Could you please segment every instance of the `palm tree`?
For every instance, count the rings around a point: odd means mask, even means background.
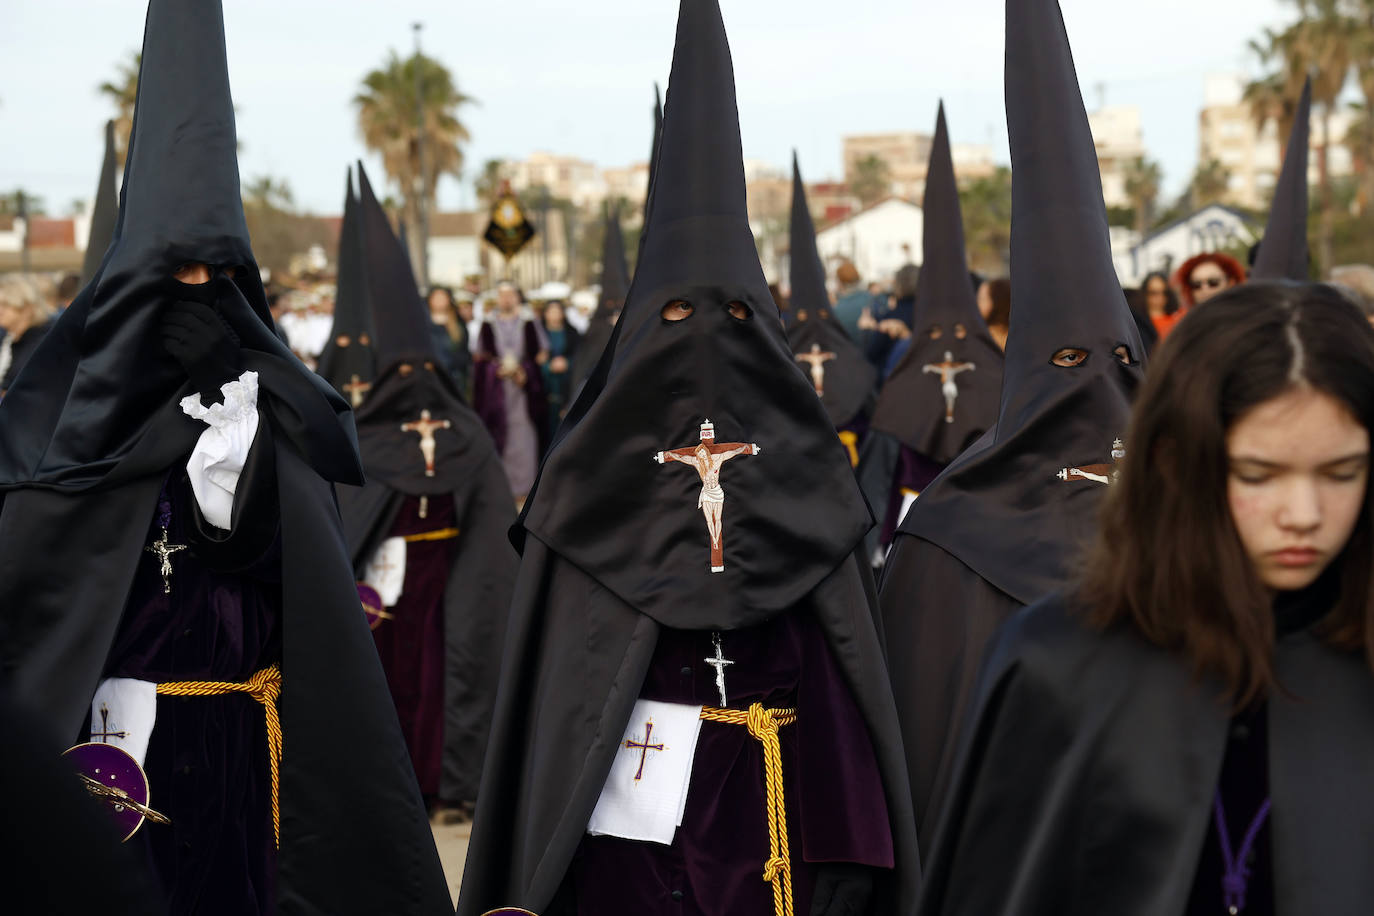
[[[1198,163],[1188,188],[1187,194],[1189,205],[1194,211],[1199,210],[1207,205],[1224,201],[1228,194],[1231,175],[1229,171],[1221,161],[1214,158]]]
[[[489,159],[484,164],[474,183],[474,190],[478,200],[489,207],[495,202],[499,194],[505,175],[505,164],[503,160],[497,159]]]
[[[860,201],[862,205],[867,206],[878,201],[891,191],[890,169],[886,161],[875,155],[869,155],[855,162],[849,184],[850,190]]]
[[[1135,215],[1135,230],[1143,237],[1149,224],[1152,211],[1159,194],[1162,181],[1162,170],[1159,163],[1140,156],[1127,163],[1124,172],[1124,183],[1126,193],[1131,202]]]
[[[476,101],[459,90],[450,71],[438,61],[418,53],[403,60],[393,50],[383,66],[364,75],[360,91],[354,99],[360,131],[367,148],[380,153],[386,173],[399,188],[403,203],[402,212],[412,238],[420,238],[420,213],[433,210],[438,177],[445,174],[460,177],[464,161],[463,146],[471,137],[457,115],[460,107]],[[417,118],[417,69],[420,95]],[[423,120],[423,135],[417,122]]]
[[[118,64],[115,79],[101,83],[97,89],[98,93],[108,98],[115,105],[116,113],[114,118],[116,154],[118,167],[122,169],[125,160],[136,100],[139,75],[141,67],[141,52],[131,52],[122,63]]]
[[[1012,177],[1010,168],[999,166],[992,176],[977,179],[959,191],[968,260],[971,268],[985,273],[1002,274],[1010,267],[1010,231],[1012,196]]]

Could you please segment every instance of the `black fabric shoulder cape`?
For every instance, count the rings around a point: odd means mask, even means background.
[[[1229,712],[1215,684],[1193,680],[1184,662],[1122,628],[1095,635],[1081,624],[1065,600],[1057,596],[1025,610],[1006,626],[983,667],[974,714],[965,724],[953,790],[929,854],[921,914],[1050,914],[1095,912],[1142,916],[1184,912],[1206,834],[1227,737]],[[1335,651],[1304,631],[1279,639],[1277,669],[1286,692],[1268,701],[1275,902],[1279,913],[1364,913],[1374,898],[1374,795],[1366,779],[1374,763],[1374,678],[1362,656]]]

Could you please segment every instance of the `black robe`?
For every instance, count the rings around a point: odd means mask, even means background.
[[[1187,904],[1209,826],[1231,718],[1215,682],[1194,680],[1184,662],[1120,626],[1100,635],[1088,631],[1061,597],[1029,607],[1004,628],[980,675],[973,715],[964,730],[951,795],[929,854],[921,907],[922,914],[1181,914]],[[1374,894],[1374,795],[1366,780],[1374,758],[1374,679],[1362,655],[1333,650],[1304,629],[1277,641],[1277,674],[1284,690],[1268,699],[1269,775],[1276,912],[1291,914],[1367,913]]]
[[[554,900],[583,837],[654,654],[661,627],[530,534],[527,538],[502,665],[503,671],[521,674],[503,678],[495,713],[486,769],[458,906],[458,916],[476,916],[499,906],[519,906],[540,913]],[[802,599],[796,609],[815,615],[873,741],[886,795],[901,883],[880,880],[873,913],[902,913],[895,900],[912,900],[919,880],[915,870],[915,838],[907,796],[905,767],[895,729],[895,713],[871,581],[865,560],[856,553]],[[869,595],[869,614],[854,605],[855,594]]]

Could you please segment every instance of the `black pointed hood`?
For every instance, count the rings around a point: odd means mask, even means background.
[[[619,204],[607,207],[603,244],[600,298],[578,347],[574,362],[573,376],[575,385],[581,385],[591,374],[611,337],[613,328],[624,306],[630,283],[620,223]]]
[[[526,506],[523,527],[632,606],[668,626],[693,629],[742,627],[789,608],[850,555],[872,522],[839,439],[787,343],[759,263],[745,208],[745,187],[731,59],[717,0],[682,0],[646,243],[625,307],[603,361],[565,421]],[[711,542],[702,508],[703,483],[695,468],[661,453],[684,448],[689,456],[704,441],[721,450],[732,442],[742,449],[722,467],[724,570],[712,573]]]
[[[105,128],[105,149],[99,180],[94,197],[89,234],[84,257],[81,277],[83,286],[89,284],[96,275],[113,239],[119,211],[116,184],[116,163],[114,125],[113,121],[107,121]]]
[[[355,418],[366,474],[401,492],[416,496],[463,491],[470,482],[482,479],[477,472],[493,453],[490,436],[438,360],[434,331],[426,304],[419,294],[408,256],[378,200],[360,161],[358,221],[374,339],[376,378]],[[435,451],[434,474],[430,474],[419,446],[420,434],[401,427],[421,419],[425,410],[435,422],[446,422],[448,427],[434,431]]]
[[[663,106],[659,86],[655,83],[654,127],[651,145],[651,153],[648,165],[648,176],[643,217],[643,225],[647,228],[651,206],[653,188],[661,146],[663,126]],[[641,235],[640,246],[642,251],[644,235]]]
[[[791,320],[787,333],[789,343],[804,371],[811,380],[832,423],[837,429],[848,425],[870,408],[877,381],[877,372],[833,315],[825,280],[825,270],[816,245],[816,234],[795,152],[793,162],[793,191],[791,208],[789,269]],[[820,372],[812,373],[813,360],[820,363]]]
[[[359,225],[365,253],[366,281],[375,335],[374,350],[377,368],[381,371],[402,360],[433,360],[438,356],[428,313],[417,286],[409,257],[373,190],[363,165],[359,161]]]
[[[1003,352],[992,338],[979,311],[969,275],[960,205],[944,109],[940,102],[927,175],[924,198],[923,262],[917,288],[913,337],[905,356],[884,384],[873,419],[873,428],[893,436],[910,448],[938,464],[946,465],[996,423],[1000,398]],[[948,385],[953,385],[954,398],[946,398]]]
[[[1027,605],[1066,583],[1073,554],[1090,523],[1105,484],[1078,471],[1109,481],[1117,437],[1124,435],[1134,394],[1141,378],[1142,347],[1113,266],[1095,150],[1058,0],[1007,0],[1005,86],[1013,176],[1013,207],[1011,251],[1012,312],[997,425],[957,458],[915,503],[900,529],[941,546],[998,588]]]
[[[293,417],[282,431],[322,476],[338,481],[360,478],[351,422],[343,399],[297,360],[277,337],[248,237],[240,193],[234,113],[227,71],[221,0],[151,0],[147,16],[139,83],[114,241],[96,278],[62,315],[0,407],[0,486],[30,483],[79,490],[121,482],[165,469],[189,451],[204,426],[183,416],[178,401],[192,389],[181,366],[163,349],[160,332],[164,308],[179,299],[211,303],[236,332],[244,348],[244,362]],[[189,262],[210,264],[215,276],[209,284],[191,287],[172,279],[176,268]]]
[[[331,335],[318,360],[317,371],[348,399],[355,408],[359,406],[376,373],[375,357],[373,348],[374,332],[358,201],[354,193],[351,171],[346,175],[346,191],[337,260],[337,282]]]
[[[1256,280],[1290,280],[1302,282],[1309,280],[1308,215],[1308,178],[1311,90],[1310,76],[1305,83],[1296,112],[1266,227],[1251,275]]]

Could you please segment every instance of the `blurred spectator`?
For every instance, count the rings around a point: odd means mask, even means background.
[[[0,345],[0,398],[8,390],[42,339],[50,329],[52,321],[52,311],[43,287],[34,277],[22,274],[0,275],[0,327],[6,334]]]
[[[919,269],[913,264],[907,264],[898,270],[894,278],[893,292],[881,308],[878,301],[867,311],[861,313],[858,326],[863,333],[861,344],[870,363],[881,371],[887,366],[894,345],[899,341],[909,338],[914,317],[916,292],[919,279]]]
[[[1245,270],[1235,258],[1220,252],[1198,254],[1184,262],[1175,275],[1175,286],[1180,292],[1182,299],[1182,307],[1176,314],[1175,322],[1188,309],[1218,295],[1222,292],[1245,281]],[[1161,330],[1161,338],[1167,335],[1167,330]]]
[[[1159,334],[1149,313],[1149,308],[1147,303],[1148,297],[1144,286],[1137,288],[1129,288],[1123,287],[1123,293],[1140,338],[1146,356],[1153,352],[1159,341]]]
[[[986,280],[979,286],[977,296],[978,308],[988,327],[990,334],[999,347],[1005,350],[1009,327],[1011,304],[1011,285],[1007,278],[998,277]]]
[[[837,298],[832,312],[854,341],[860,340],[859,320],[864,309],[870,307],[873,301],[873,294],[863,288],[858,271],[850,261],[844,260],[836,270]]]
[[[75,273],[67,273],[62,278],[57,287],[56,298],[56,310],[59,315],[67,308],[81,290],[81,277]]]
[[[442,366],[453,378],[464,398],[471,400],[470,381],[473,362],[467,323],[463,320],[451,290],[447,286],[437,285],[430,289],[427,299],[436,345]]]
[[[549,358],[542,366],[548,400],[549,438],[553,435],[571,403],[573,392],[571,367],[582,337],[567,319],[567,310],[563,301],[553,300],[545,305],[541,316],[548,343]]]

